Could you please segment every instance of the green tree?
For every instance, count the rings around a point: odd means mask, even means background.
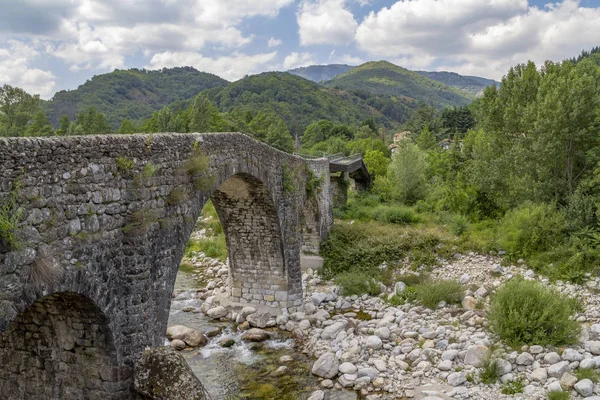
[[[437,142],[435,137],[430,130],[428,125],[425,125],[421,131],[417,140],[417,144],[420,149],[425,151],[438,149]]]
[[[0,136],[23,136],[30,122],[34,119],[40,108],[40,102],[39,95],[31,95],[19,88],[10,86],[5,84],[0,89]]]
[[[288,128],[284,121],[273,112],[267,110],[258,112],[248,125],[254,138],[267,143],[279,149],[290,153],[294,151],[294,142],[291,136]]]
[[[371,150],[367,151],[363,158],[365,164],[370,173],[375,177],[380,176],[385,176],[387,172],[388,166],[391,160],[385,156],[381,151],[375,150]]]
[[[396,152],[393,156],[388,168],[387,175],[388,181],[391,187],[391,194],[393,198],[407,204],[412,204],[419,200],[424,198],[427,190],[426,179],[427,164],[426,157],[426,153],[421,150],[413,143],[407,140],[403,140],[399,145]]]
[[[189,131],[202,133],[203,132],[211,132],[211,119],[217,111],[215,107],[205,94],[200,93],[195,97],[190,110],[190,122]]]
[[[41,111],[38,111],[35,116],[32,123],[29,125],[24,133],[24,136],[50,136],[54,135],[54,132],[45,113]]]
[[[318,143],[323,142],[329,138],[334,125],[330,121],[326,120],[320,120],[312,123],[306,128],[302,137],[302,145],[303,149],[309,149]]]
[[[68,134],[69,127],[70,123],[69,118],[67,115],[62,115],[59,122],[59,127],[56,132],[57,135],[63,136]]]
[[[128,119],[124,119],[121,124],[121,125],[119,129],[119,133],[124,134],[132,134],[137,132],[138,130],[134,123]]]
[[[79,113],[78,114],[75,120],[75,124],[81,127],[81,129],[75,129],[82,134],[88,135],[93,134],[104,134],[111,133],[112,130],[110,125],[107,121],[106,116],[103,114],[98,112],[94,107],[91,107]]]

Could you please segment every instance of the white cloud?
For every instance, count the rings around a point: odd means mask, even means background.
[[[283,67],[286,70],[296,68],[303,67],[311,65],[315,65],[317,63],[313,59],[313,54],[306,52],[301,53],[293,52],[284,58]]]
[[[248,74],[253,74],[262,71],[266,65],[273,61],[277,54],[276,52],[262,53],[251,55],[236,52],[229,56],[218,57],[214,58],[206,57],[199,53],[195,52],[176,52],[166,51],[154,55],[146,68],[155,69],[166,67],[192,66],[202,71],[210,72],[230,81],[238,80]]]
[[[31,66],[31,62],[39,56],[39,52],[32,47],[18,41],[8,41],[9,48],[0,48],[0,82],[21,88],[31,94],[38,94],[43,98],[49,98],[53,91],[55,84],[55,77],[53,73],[49,71],[45,71]]]
[[[374,57],[389,58],[394,62],[409,68],[422,69],[450,70],[462,73],[492,77],[498,79],[506,73],[509,67],[530,59],[539,64],[548,59],[559,61],[578,54],[582,50],[600,44],[600,8],[583,8],[578,0],[565,0],[560,3],[551,4],[543,8],[529,7],[526,0],[400,0],[391,6],[369,14],[357,29],[356,40],[359,47]]]
[[[273,37],[271,37],[268,41],[268,46],[269,48],[273,48],[278,46],[282,44],[282,40],[277,39]]]
[[[353,14],[345,8],[344,0],[303,0],[299,8],[297,15],[297,20],[299,27],[300,44],[304,46],[316,44],[345,44],[351,42],[354,36],[358,24],[354,18]]]

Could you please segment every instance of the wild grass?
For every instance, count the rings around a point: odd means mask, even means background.
[[[425,282],[415,286],[416,300],[423,305],[431,309],[436,308],[439,303],[443,301],[448,304],[460,304],[463,297],[464,291],[460,283],[454,281],[442,280],[440,281]]]
[[[380,294],[380,290],[379,285],[375,279],[367,273],[359,271],[350,271],[339,274],[333,280],[342,288],[344,297],[345,296],[368,294],[374,296]]]
[[[190,159],[185,164],[185,169],[192,180],[195,190],[205,190],[209,188],[213,185],[215,180],[210,171],[210,159],[202,150],[195,148]]]
[[[580,368],[575,371],[576,378],[577,376],[578,380],[580,380],[584,379],[588,379],[595,383],[597,383],[600,379],[600,373],[598,373],[595,369],[591,368]]]
[[[570,395],[568,391],[550,391],[552,392],[548,392],[547,397],[548,395],[548,400],[568,400],[570,399]]]
[[[19,234],[19,229],[22,218],[22,212],[17,203],[18,192],[20,185],[18,181],[14,181],[11,191],[6,198],[0,200],[0,242],[2,242],[12,250],[19,250],[23,245],[22,240]]]

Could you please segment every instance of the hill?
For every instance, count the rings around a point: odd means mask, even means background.
[[[467,93],[428,78],[417,73],[395,65],[386,61],[365,63],[340,75],[325,83],[327,87],[347,90],[368,92],[374,95],[393,96],[398,101],[411,108],[415,108],[419,104],[423,102],[436,108],[441,109],[447,106],[462,106],[470,103],[473,97]]]
[[[439,71],[441,72],[413,71],[430,79],[434,80],[469,93],[475,96],[478,96],[482,94],[484,89],[489,86],[500,86],[499,82],[489,79],[472,76],[464,76],[453,72]]]
[[[336,76],[347,72],[356,67],[352,66],[343,64],[331,64],[327,65],[315,65],[306,67],[302,67],[289,70],[287,72],[291,74],[299,76],[311,81],[316,82],[320,82],[327,81],[332,79]]]
[[[227,81],[215,75],[198,71],[191,67],[180,67],[153,71],[136,69],[122,70],[116,70],[110,73],[95,76],[74,90],[57,92],[51,100],[43,103],[43,108],[53,126],[57,126],[60,117],[64,114],[68,115],[70,119],[74,118],[77,112],[92,106],[105,115],[113,129],[117,129],[123,119],[137,120],[148,117],[155,111],[160,109],[164,106],[180,100],[189,99],[201,91],[216,87],[223,87],[227,85]]]
[[[392,120],[370,106],[362,99],[350,93],[341,90],[326,88],[303,78],[284,72],[267,72],[241,79],[223,88],[215,88],[205,91],[209,98],[222,112],[228,112],[235,109],[259,111],[265,109],[269,109],[277,113],[287,124],[292,134],[301,135],[306,127],[315,120],[327,119],[335,123],[351,124],[355,125],[368,118],[373,117],[377,123],[381,123],[389,127],[397,127],[398,123]]]

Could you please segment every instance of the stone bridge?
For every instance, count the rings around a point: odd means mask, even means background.
[[[281,152],[239,133],[175,134],[0,139],[0,399],[133,399],[132,367],[145,347],[163,345],[176,274],[188,240],[205,203],[211,198],[224,228],[229,253],[231,293],[233,300],[266,304],[292,310],[302,302],[300,255],[302,247],[314,248],[328,232],[333,222],[327,159],[308,160]],[[316,190],[306,190],[306,182],[321,179]]]

